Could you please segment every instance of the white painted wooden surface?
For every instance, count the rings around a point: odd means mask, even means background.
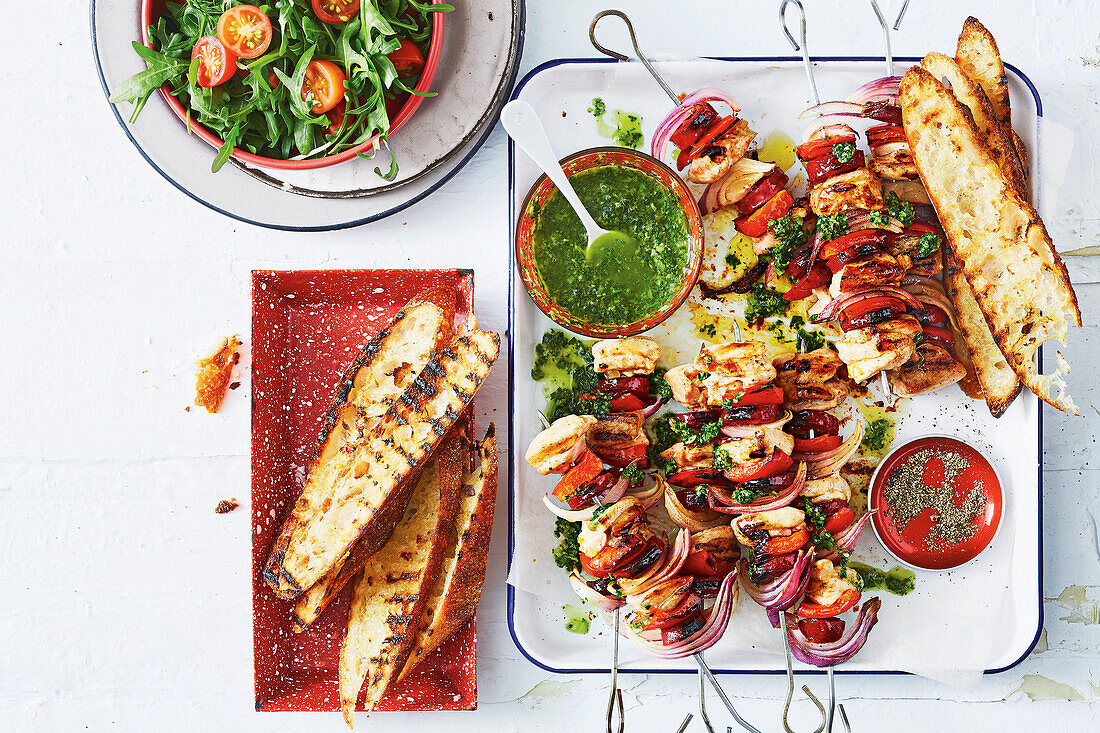
[[[505,141],[499,129],[469,166],[439,192],[397,217],[361,229],[301,236],[240,226],[183,197],[144,163],[108,114],[91,62],[85,2],[70,2],[43,22],[39,7],[13,2],[0,67],[0,120],[7,172],[0,184],[0,507],[0,730],[341,730],[339,715],[255,713],[252,702],[248,490],[248,378],[217,417],[183,410],[192,398],[192,360],[222,335],[249,332],[248,272],[259,267],[470,266],[477,270],[478,318],[489,327],[504,328],[508,243]],[[1100,537],[1096,433],[1100,423],[1099,335],[1094,324],[1074,334],[1072,386],[1085,417],[1047,413],[1045,529],[1046,633],[1028,660],[965,694],[912,677],[840,677],[837,683],[857,730],[1096,730],[1100,720]],[[951,3],[916,0],[893,46],[900,56],[951,49],[964,16],[973,13],[992,27],[1007,60],[1024,70],[1039,87],[1047,117],[1075,129],[1077,145],[1049,225],[1061,249],[1094,244],[1100,231],[1100,188],[1094,174],[1100,130],[1100,22],[1089,2],[969,0]],[[359,725],[386,732],[440,726],[457,731],[601,730],[606,680],[549,676],[520,657],[504,626],[504,521],[500,521],[480,622],[480,708],[476,713],[372,716]],[[669,3],[621,0],[648,50],[701,55],[767,55],[788,52],[775,20],[777,2]],[[524,71],[554,56],[589,56],[587,22],[603,4],[579,0],[530,0]],[[879,53],[879,30],[866,3],[810,0],[810,45],[815,55]],[[671,731],[694,704],[694,681],[687,678],[624,678],[630,731]],[[775,677],[729,677],[723,681],[746,717],[767,731],[777,730],[783,684]],[[505,369],[498,368],[478,403],[486,418],[506,424]],[[1077,286],[1086,323],[1100,320],[1100,285]],[[226,516],[212,513],[219,498],[240,498],[242,509]],[[723,729],[728,722],[712,698],[712,717]],[[43,77],[28,72],[27,60],[41,60]]]

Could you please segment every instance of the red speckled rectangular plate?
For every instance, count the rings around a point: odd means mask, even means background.
[[[293,634],[289,620],[293,603],[276,598],[263,582],[261,571],[271,545],[298,493],[319,433],[322,418],[333,397],[337,381],[360,349],[402,306],[426,288],[452,284],[458,292],[455,328],[465,324],[473,311],[473,272],[469,270],[323,270],[315,271],[252,271],[252,359],[253,381],[251,482],[252,518],[252,583],[256,711],[338,711],[339,703],[337,675],[339,650],[346,626],[349,588],[345,589],[307,633]],[[378,709],[413,711],[476,709],[476,627],[473,620],[383,698]]]

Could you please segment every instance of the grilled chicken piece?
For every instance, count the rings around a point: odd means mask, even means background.
[[[641,412],[630,412],[610,415],[599,421],[591,428],[587,439],[589,447],[595,450],[613,450],[622,449],[638,445],[648,445],[648,438],[644,429],[645,418]]]
[[[690,551],[695,552],[706,550],[713,559],[722,563],[735,563],[740,557],[740,548],[732,527],[726,523],[718,526],[693,533]]]
[[[757,539],[764,533],[769,537],[789,536],[805,525],[805,515],[803,511],[790,506],[773,510],[744,514],[733,520],[732,525],[735,535],[740,543],[747,546],[752,546]]]
[[[881,371],[893,369],[906,363],[914,356],[916,346],[914,337],[923,330],[915,317],[905,314],[886,322],[846,332],[843,340],[837,342],[838,354],[847,366],[850,377],[857,382],[862,382]]]
[[[885,252],[877,252],[868,259],[846,265],[834,276],[829,291],[835,298],[841,293],[854,292],[884,285],[898,285],[905,276],[905,267],[897,258]]]
[[[690,163],[687,175],[688,179],[695,183],[710,183],[724,176],[735,162],[744,156],[757,134],[751,130],[745,120],[739,118],[728,131],[714,141],[712,145],[698,158]]]
[[[775,378],[776,372],[767,358],[767,347],[761,342],[726,342],[702,348],[693,363],[676,367],[666,373],[665,378],[672,390],[675,399],[691,409],[702,409],[708,406],[719,406],[725,398],[745,393],[770,382]]]
[[[846,480],[839,473],[827,477],[808,480],[800,492],[800,496],[809,498],[811,502],[815,504],[835,500],[851,501],[851,488]]]
[[[912,152],[907,143],[903,142],[885,144],[872,151],[873,155],[867,162],[867,167],[881,178],[885,180],[897,181],[902,180],[916,180],[920,177],[913,158]]]
[[[594,417],[588,416],[569,415],[560,418],[534,438],[526,452],[525,459],[537,472],[544,475],[563,472],[578,458],[587,446],[587,435],[598,420]]]
[[[764,236],[753,238],[753,252],[759,256],[768,252],[779,242],[773,230],[769,229]],[[803,205],[806,199],[801,199],[784,215],[795,218],[804,223],[805,219],[809,213],[807,207]]]
[[[767,348],[761,341],[735,342],[731,341],[705,347],[698,354],[695,361],[698,371],[697,377],[706,393],[707,402],[711,405],[720,405],[725,398],[735,394],[742,394],[774,380],[777,374],[767,357]]]
[[[816,215],[833,214],[853,209],[882,209],[884,205],[881,180],[871,171],[866,168],[861,168],[834,176],[813,187],[810,192],[810,207]]]
[[[907,274],[915,274],[933,276],[940,273],[943,269],[942,260],[942,249],[938,246],[932,255],[921,257],[918,252],[920,240],[920,234],[911,236],[899,236],[888,239],[886,251],[897,259],[904,268]]]
[[[939,389],[945,386],[958,382],[966,376],[966,370],[943,345],[930,342],[922,342],[917,345],[915,358],[888,373],[888,379],[895,393],[900,396],[911,396]]]
[[[727,453],[733,465],[752,462],[754,453],[758,458],[761,454],[770,455],[777,449],[789,455],[793,453],[794,437],[780,428],[762,425],[752,427],[752,434],[724,440],[717,446]]]
[[[601,340],[593,344],[594,370],[611,378],[626,376],[647,375],[652,373],[661,356],[661,349],[657,342],[647,337],[633,337],[629,338]]]
[[[634,623],[648,624],[654,617],[666,617],[678,608],[693,592],[694,578],[688,575],[675,575],[659,583],[640,594],[628,596],[628,602],[634,613]]]
[[[805,410],[809,409],[824,410],[837,406],[847,397],[849,390],[846,381],[835,376],[843,363],[833,350],[826,348],[820,348],[811,352],[782,354],[773,358],[772,362],[777,371],[776,383],[784,390],[784,402],[789,410]]]
[[[855,585],[838,573],[832,561],[825,559],[815,561],[810,571],[810,577],[805,596],[808,600],[823,606],[828,606],[837,602],[846,592],[857,589]]]
[[[679,469],[698,468],[714,468],[713,455],[714,444],[695,445],[689,446],[682,443],[677,443],[660,454],[663,459],[673,461]]]
[[[621,499],[597,517],[597,520],[583,522],[579,538],[579,549],[587,556],[593,560],[597,559],[601,552],[611,552],[622,551],[637,542],[653,538],[655,534],[648,525],[644,507],[636,498],[627,496]]]

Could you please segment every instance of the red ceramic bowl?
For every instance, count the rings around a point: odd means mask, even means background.
[[[991,544],[1000,526],[1004,508],[1004,500],[1001,481],[993,465],[976,449],[964,442],[948,436],[928,435],[911,441],[891,451],[880,463],[872,477],[868,500],[869,508],[878,510],[870,519],[873,529],[885,548],[901,562],[914,569],[942,571],[957,568],[972,561]],[[985,498],[985,508],[970,521],[974,535],[968,540],[952,544],[925,541],[928,534],[936,525],[935,509],[927,508],[902,524],[894,515],[885,499],[885,485],[892,471],[923,449],[959,453],[970,465],[958,475],[953,483],[952,501],[960,508],[977,480],[983,483]],[[943,483],[943,464],[933,457],[924,467],[922,477],[925,486],[933,487]]]
[[[703,222],[695,198],[685,182],[675,171],[651,156],[634,150],[617,147],[599,147],[580,151],[561,160],[560,164],[568,177],[590,169],[610,165],[626,166],[642,172],[656,179],[677,196],[686,220],[689,234],[688,263],[681,286],[672,298],[656,312],[639,321],[627,324],[593,324],[575,316],[556,304],[546,290],[536,268],[533,240],[535,221],[530,214],[534,205],[541,208],[557,189],[547,176],[543,175],[534,184],[524,200],[516,230],[515,254],[522,280],[533,301],[552,320],[571,331],[590,337],[616,337],[633,335],[654,327],[666,319],[684,303],[698,279],[701,270],[704,238]]]
[[[238,148],[233,148],[232,157],[246,163],[268,168],[298,170],[316,169],[331,166],[355,158],[358,154],[371,152],[376,136],[355,147],[334,155],[313,159],[295,161],[259,156]],[[433,24],[431,40],[424,70],[415,89],[424,92],[428,91],[435,76],[442,49],[446,13],[432,13]],[[153,22],[164,14],[167,0],[141,0],[142,42],[152,48],[148,34],[148,28]],[[411,95],[391,123],[390,134],[396,133],[419,107],[424,98],[416,95]],[[169,93],[169,86],[165,85],[160,91],[161,95],[180,120],[187,125],[187,113],[181,102]],[[220,149],[224,142],[209,130],[192,120],[190,125],[193,132],[216,149]],[[432,0],[433,4],[439,4],[443,0]]]

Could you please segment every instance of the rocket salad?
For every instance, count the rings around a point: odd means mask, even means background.
[[[386,147],[391,120],[410,95],[435,96],[414,89],[422,72],[432,33],[432,13],[453,11],[453,5],[408,0],[272,0],[251,6],[230,0],[169,0],[166,14],[148,27],[151,48],[135,41],[132,46],[148,67],[123,83],[110,98],[111,103],[132,102],[131,122],[135,121],[152,93],[163,86],[185,106],[189,128],[192,120],[205,126],[224,141],[211,166],[216,173],[236,147],[261,156],[290,160],[316,159],[353,149],[378,135],[378,145]],[[389,171],[374,170],[389,181],[396,177],[398,166],[392,155]]]

